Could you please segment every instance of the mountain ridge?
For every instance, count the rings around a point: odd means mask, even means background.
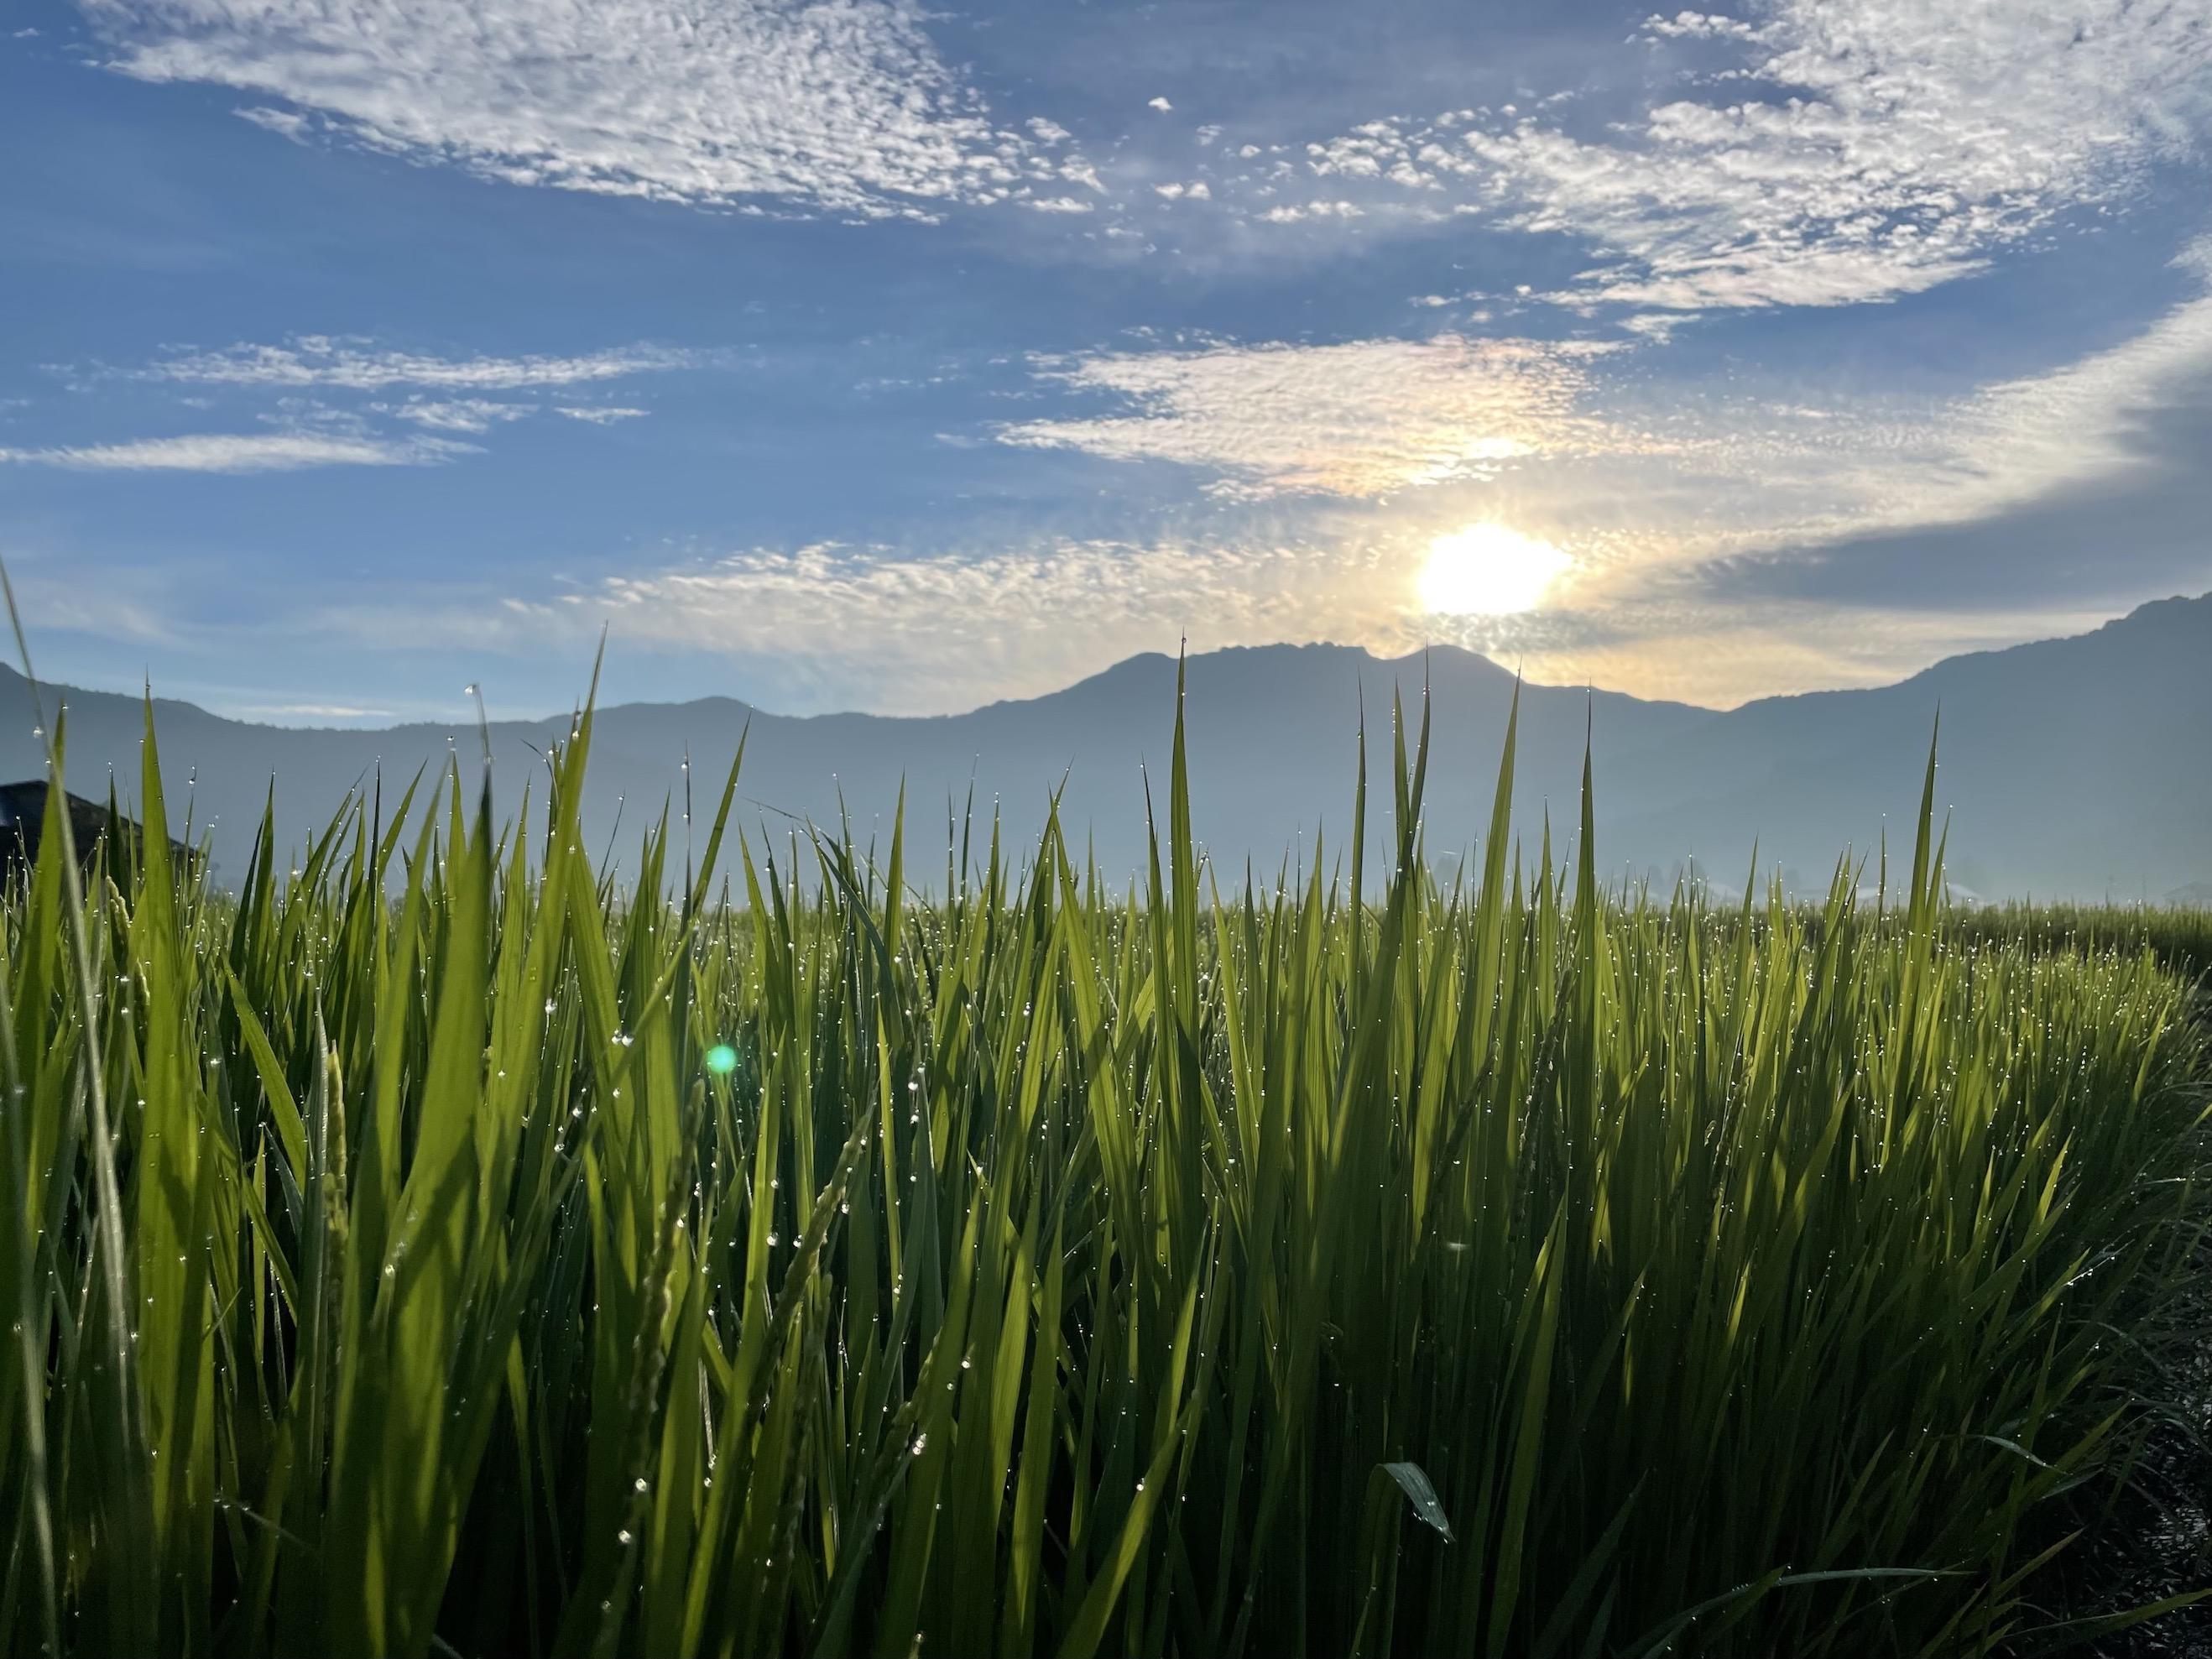
[[[1817,885],[1847,846],[1864,851],[1912,813],[1938,704],[1942,709],[1942,777],[1960,884],[1977,891],[2155,896],[2212,874],[2212,595],[2154,601],[2087,633],[1948,657],[1894,684],[1758,699],[1729,710],[1526,681],[1480,654],[1448,645],[1387,659],[1353,645],[1235,647],[1186,659],[1194,823],[1221,866],[1334,848],[1348,821],[1359,708],[1365,707],[1372,768],[1386,767],[1390,696],[1414,709],[1425,687],[1434,725],[1426,844],[1440,862],[1471,849],[1487,814],[1507,708],[1519,684],[1522,719],[1516,830],[1533,841],[1549,807],[1575,800],[1586,732],[1592,749],[1601,867],[1664,879],[1691,864],[1739,878],[1753,840],[1802,886]],[[750,732],[741,789],[753,838],[849,812],[862,839],[879,832],[903,782],[912,844],[942,798],[956,810],[971,785],[1015,845],[1041,831],[1046,794],[1066,777],[1063,817],[1111,877],[1140,867],[1144,825],[1139,768],[1166,762],[1177,659],[1145,652],[1043,695],[943,715],[781,714],[729,696],[600,708],[585,823],[618,848],[625,804],[680,800],[687,756],[702,796],[716,795],[741,732]],[[268,726],[155,698],[166,790],[187,793],[221,874],[240,871],[272,778],[283,841],[302,841],[352,787],[476,752],[469,724],[413,721],[379,728]],[[70,708],[70,785],[82,793],[135,794],[142,700],[123,694],[49,685],[46,699]],[[512,803],[569,715],[491,721],[495,799]],[[37,775],[44,765],[30,718],[0,724],[0,777]],[[0,671],[0,708],[28,715],[28,683]],[[1378,831],[1389,791],[1370,790]]]

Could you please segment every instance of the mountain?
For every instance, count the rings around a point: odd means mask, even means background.
[[[1724,867],[1741,867],[1754,832],[1768,858],[1823,872],[1845,838],[1864,851],[1884,827],[1909,837],[1932,728],[1941,711],[1937,810],[1951,813],[1951,869],[1957,882],[1988,894],[2139,899],[2212,874],[2212,595],[2154,602],[2087,635],[1949,658],[1893,687],[1761,700],[1719,715],[1676,744],[1637,757],[1613,785],[1625,808],[1614,834],[1634,846],[1694,846]]]
[[[1984,895],[2154,896],[2212,876],[2212,596],[2156,602],[2087,635],[1949,659],[1895,686],[1762,700],[1724,713],[1578,688],[1522,687],[1516,830],[1533,844],[1548,812],[1561,849],[1573,833],[1585,731],[1591,744],[1603,867],[1667,879],[1689,860],[1725,880],[1741,879],[1753,853],[1814,887],[1845,847],[1870,854],[1883,832],[1907,854],[1928,742],[1942,708],[1940,805],[1950,811],[1954,876]],[[1063,818],[1116,881],[1142,867],[1146,775],[1164,793],[1172,730],[1176,662],[1140,655],[1052,695],[948,716],[781,716],[730,699],[608,707],[599,715],[586,821],[593,845],[625,852],[664,806],[680,815],[686,752],[701,814],[710,811],[742,732],[750,726],[740,789],[748,836],[782,842],[799,819],[834,824],[843,805],[860,841],[884,837],[903,781],[911,869],[941,871],[947,819],[972,795],[984,826],[995,811],[1018,853],[1035,843],[1049,792],[1064,783]],[[1370,739],[1371,834],[1383,831],[1389,805],[1389,720],[1394,693],[1417,720],[1425,675],[1432,724],[1427,842],[1441,866],[1471,848],[1487,816],[1514,677],[1485,659],[1455,648],[1384,660],[1353,647],[1304,646],[1226,649],[1189,660],[1187,708],[1194,823],[1224,875],[1240,877],[1248,856],[1270,878],[1285,855],[1310,860],[1317,833],[1333,864],[1346,849],[1362,698]],[[387,802],[418,769],[459,758],[473,781],[479,738],[468,726],[319,730],[256,726],[158,699],[153,706],[171,812],[209,833],[217,875],[241,872],[272,780],[281,842],[299,847],[348,791],[382,777]],[[48,686],[68,711],[70,787],[104,796],[112,768],[125,799],[135,796],[143,709],[135,696]],[[492,725],[495,799],[510,811],[569,721],[566,717]],[[0,780],[38,775],[42,764],[29,686],[0,670]]]

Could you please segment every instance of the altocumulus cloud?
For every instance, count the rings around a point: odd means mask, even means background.
[[[419,159],[456,162],[483,176],[514,183],[700,204],[771,198],[800,209],[872,216],[927,215],[944,204],[1004,199],[1065,173],[1035,133],[996,125],[976,91],[939,56],[908,0],[79,0],[112,49],[111,68],[147,82],[208,82],[286,101],[292,110],[249,112],[257,122],[301,138],[306,111],[330,134]]]
[[[603,426],[644,416],[641,408],[483,395],[544,392],[588,398],[592,387],[641,375],[727,366],[737,361],[731,352],[637,344],[574,355],[448,356],[381,347],[364,339],[300,335],[277,345],[243,343],[215,350],[178,349],[135,368],[96,368],[76,378],[81,389],[114,380],[216,389],[272,401],[274,410],[259,417],[282,429],[263,434],[208,434],[100,443],[0,449],[0,461],[86,471],[155,471],[252,473],[319,466],[428,465],[471,452],[473,446],[428,434],[479,435],[551,410],[570,420]],[[368,416],[383,416],[419,429],[402,439],[375,434]],[[404,393],[395,401],[374,398],[377,392]],[[356,405],[346,409],[325,400],[333,397]]]
[[[525,653],[596,636],[775,665],[800,705],[937,712],[1044,690],[1187,632],[1193,647],[1328,638],[1395,651],[1444,637],[1486,649],[1560,684],[1591,676],[1644,692],[1726,704],[1763,691],[1886,681],[1942,653],[2087,626],[2098,613],[2027,591],[1972,615],[1917,613],[1911,605],[1808,606],[1783,598],[1731,599],[1699,570],[1747,554],[1788,556],[1882,529],[1959,522],[2119,477],[2143,463],[2133,435],[2174,392],[2212,369],[2212,295],[2185,300],[2129,340],[2047,372],[1912,407],[1850,400],[1800,403],[1787,385],[1747,385],[1733,376],[1639,393],[1601,379],[1615,355],[1564,355],[1540,343],[1364,342],[1340,347],[1224,345],[1060,362],[1046,372],[1136,402],[1137,413],[1006,429],[1002,438],[1212,470],[1230,487],[1174,532],[1137,540],[1045,537],[1032,544],[928,549],[830,544],[713,554],[554,589],[461,595],[426,588],[381,609],[354,606],[320,621],[332,630]],[[1414,579],[1430,534],[1493,514],[1559,542],[1577,563],[1542,612],[1463,624],[1419,614]]]
[[[1117,461],[1170,460],[1208,475],[1204,489],[1222,505],[1299,496],[1391,504],[1400,521],[1440,530],[1471,516],[1498,516],[1558,541],[1578,558],[1576,582],[1591,597],[1648,570],[1754,554],[1802,553],[1856,535],[1972,522],[2064,492],[2118,480],[2145,463],[2144,434],[2174,399],[2212,374],[2212,296],[2200,292],[2114,346],[2040,373],[1935,399],[1825,395],[1784,374],[1754,375],[1733,364],[1654,383],[1639,364],[1653,350],[1520,340],[1364,340],[1324,346],[1228,343],[1044,362],[1036,372],[1073,390],[1117,398],[1115,411],[1006,424],[994,434],[1005,444],[1071,448]],[[2212,276],[2212,252],[2199,244],[2177,263]]]
[[[1482,648],[1559,684],[1585,678],[1719,705],[1765,692],[1887,681],[1949,652],[2080,629],[2104,614],[2027,589],[1972,613],[1918,613],[1911,605],[1807,605],[1778,596],[1733,599],[1705,574],[1743,555],[1796,558],[1855,535],[1963,522],[2130,477],[2147,462],[2140,436],[2168,401],[2212,373],[2212,295],[2179,302],[2129,340],[2048,371],[1911,408],[1863,401],[1796,402],[1787,385],[1747,385],[1732,376],[1637,394],[1598,379],[1612,356],[1561,357],[1535,344],[1469,374],[1486,352],[1463,342],[1365,342],[1348,347],[1209,347],[1063,364],[1049,371],[1138,401],[1139,413],[1008,429],[1001,437],[1214,470],[1231,488],[1175,532],[1139,541],[1050,537],[1033,544],[930,550],[826,544],[703,556],[545,591],[461,596],[426,588],[383,610],[352,606],[310,626],[524,653],[596,635],[775,665],[802,703],[932,713],[1044,691],[1186,632],[1194,647],[1328,638],[1395,652],[1440,638]],[[1480,516],[1556,539],[1577,561],[1545,610],[1527,617],[1457,622],[1419,614],[1415,579],[1427,537]],[[1429,436],[1408,444],[1406,405],[1426,401]],[[1432,362],[1452,390],[1423,389]]]
[[[536,411],[533,404],[511,403],[483,398],[431,399],[414,398],[397,405],[371,405],[378,410],[433,430],[481,434],[489,431],[494,426],[524,419]]]
[[[435,464],[459,453],[462,447],[438,440],[394,441],[355,433],[305,431],[237,434],[186,434],[95,445],[0,449],[0,463],[40,465],[76,471],[183,471],[228,474],[247,474],[337,465],[417,465]]]
[[[2176,304],[2127,339],[2068,363],[1917,406],[1851,398],[1805,404],[1787,384],[1734,379],[1728,398],[1695,383],[1669,385],[1662,403],[1621,404],[1621,417],[1637,425],[1638,464],[1612,457],[1593,468],[1563,467],[1557,485],[1566,497],[1591,504],[1611,490],[1623,515],[1638,499],[1656,533],[1647,539],[1655,559],[1692,562],[1744,553],[1805,551],[1863,535],[1963,525],[2130,479],[2160,463],[2154,428],[2212,375],[2212,294],[2203,293]],[[2177,263],[2212,276],[2212,246],[2198,243]]]
[[[1180,635],[1192,649],[1325,638],[1394,655],[1444,641],[1486,651],[1552,684],[1601,683],[1720,706],[1774,691],[1891,681],[1942,654],[2092,626],[2102,612],[2025,603],[1966,615],[1922,615],[1905,607],[1809,605],[1775,598],[1745,603],[1665,584],[1595,606],[1486,620],[1422,617],[1413,602],[1419,541],[1377,524],[1351,554],[1334,526],[1275,536],[1138,543],[1064,540],[1013,551],[927,552],[821,544],[795,550],[756,549],[599,580],[558,593],[416,597],[399,605],[352,605],[308,624],[374,641],[453,644],[520,655],[561,645],[587,653],[603,627],[617,651],[643,647],[727,656],[774,674],[783,713],[852,708],[902,714],[951,713],[1002,697],[1042,695],[1139,653],[1170,648]]]
[[[1265,639],[1310,638],[1316,617],[1333,617],[1337,637],[1405,641],[1401,550],[1383,544],[1349,556],[1333,536],[1289,534],[1237,539],[1133,542],[1060,538],[1018,549],[913,550],[830,544],[745,550],[589,582],[565,592],[457,597],[421,592],[400,606],[349,606],[304,623],[380,641],[451,641],[476,647],[537,652],[556,640],[586,646],[604,625],[615,641],[702,651],[775,665],[799,713],[810,690],[823,706],[921,714],[963,709],[994,697],[1040,694],[1185,632],[1194,650]]]
[[[1687,11],[1647,24],[1646,35],[1668,58],[1657,83],[1692,93],[1650,103],[1628,118],[1578,131],[1558,112],[1455,111],[1429,120],[1382,118],[1306,149],[1305,171],[1321,190],[1360,189],[1370,206],[1435,217],[1440,200],[1504,229],[1580,237],[1600,256],[1575,285],[1543,297],[1576,307],[1605,302],[1660,312],[1875,302],[1926,289],[1984,267],[1997,250],[2026,239],[2067,210],[2115,204],[2136,190],[2149,167],[2192,153],[2212,116],[2212,0],[2087,0],[2055,9],[2006,0],[1771,0],[1741,19]]]
[[[1573,449],[1589,440],[1595,427],[1576,410],[1593,358],[1613,349],[1604,344],[1443,337],[1431,340],[1372,339],[1320,345],[1212,342],[1190,350],[1103,354],[1038,364],[1038,374],[1075,391],[1115,395],[1127,412],[1009,423],[996,430],[1000,442],[1024,447],[1073,448],[1116,460],[1164,459],[1214,472],[1211,494],[1243,498],[1302,494],[1370,498],[1443,481],[1493,475],[1501,465],[1523,456]]]
[[[193,384],[291,389],[319,388],[364,391],[404,386],[455,392],[515,390],[563,386],[617,380],[638,374],[726,365],[727,353],[638,344],[577,355],[453,357],[380,348],[368,341],[325,336],[299,336],[282,344],[240,343],[217,350],[179,350],[130,373],[133,379]]]

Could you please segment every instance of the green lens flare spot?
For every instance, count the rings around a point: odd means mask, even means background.
[[[738,1056],[734,1048],[726,1044],[718,1044],[707,1050],[704,1058],[704,1062],[708,1070],[719,1075],[725,1075],[734,1070],[738,1064]]]

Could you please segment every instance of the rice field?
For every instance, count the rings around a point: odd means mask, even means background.
[[[1274,873],[1212,869],[1193,839],[1179,732],[1146,872],[1133,891],[1109,889],[1058,827],[1019,849],[956,825],[948,848],[738,830],[733,799],[647,835],[619,890],[574,830],[590,715],[549,763],[527,841],[459,776],[354,802],[293,865],[270,837],[233,894],[176,866],[149,730],[142,844],[78,870],[57,831],[3,907],[0,1281],[14,1352],[0,1368],[0,1618],[10,1651],[89,1655],[1448,1656],[2027,1655],[2083,1645],[2161,1607],[2078,1606],[2051,1588],[2185,1407],[2179,1379],[2201,1344],[2209,1194],[2204,1049],[2172,952],[1953,916],[1929,811],[1908,869],[1841,865],[1824,906],[1600,890],[1585,800],[1573,849],[1510,844],[1511,735],[1491,834],[1459,886],[1435,879],[1419,835],[1428,733],[1402,729],[1374,769],[1397,828]]]

